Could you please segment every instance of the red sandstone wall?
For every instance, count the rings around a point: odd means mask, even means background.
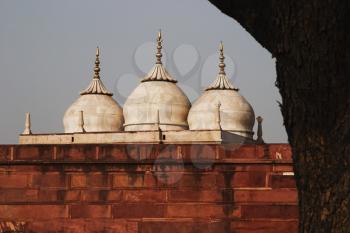
[[[273,233],[297,233],[297,194],[293,177],[285,174],[292,171],[291,153],[288,144],[271,144],[266,146],[225,146],[215,145],[211,146],[199,145],[92,145],[0,146],[0,229],[4,232],[81,232],[173,233],[196,232]]]

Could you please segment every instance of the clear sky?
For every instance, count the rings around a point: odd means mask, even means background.
[[[269,52],[264,48],[234,20],[223,14],[206,0],[146,0],[130,0],[126,1],[116,0],[33,0],[29,1],[13,0],[0,0],[0,11],[0,144],[17,143],[18,134],[23,131],[26,112],[30,112],[32,119],[32,132],[37,133],[63,132],[62,119],[65,111],[78,96],[80,91],[86,87],[92,78],[96,45],[101,47],[101,77],[106,87],[113,92],[116,100],[123,106],[125,98],[137,84],[139,78],[154,64],[154,43],[158,29],[162,29],[166,67],[192,101],[196,98],[209,83],[214,80],[217,72],[218,44],[223,40],[227,65],[227,72],[236,87],[240,88],[240,93],[250,102],[255,111],[256,116],[261,115],[264,119],[263,128],[265,142],[288,142],[278,104],[280,96],[274,84],[276,78],[275,61]]]

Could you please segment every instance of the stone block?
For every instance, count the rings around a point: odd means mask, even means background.
[[[70,178],[70,187],[73,188],[82,188],[86,187],[86,185],[87,181],[86,183],[87,178],[86,178],[85,174],[72,174]]]
[[[281,189],[275,190],[271,189],[273,190],[235,190],[234,193],[234,199],[233,199],[235,203],[254,203],[258,202],[265,203],[297,203],[298,199],[298,195],[296,190],[283,190]]]
[[[23,188],[27,187],[28,176],[25,174],[15,173],[17,172],[6,173],[0,172],[0,187],[3,188]]]
[[[217,177],[217,182],[220,187],[229,188],[261,188],[266,186],[267,172],[263,171],[258,171],[236,172],[232,171],[230,172],[224,172],[220,173]]]
[[[296,188],[296,185],[294,176],[290,175],[286,175],[278,174],[274,175],[274,174],[270,176],[270,182],[271,188],[275,189],[280,188]]]
[[[34,189],[4,189],[0,188],[0,203],[12,203],[16,204],[21,203],[27,203],[34,202],[38,201],[38,190]]]
[[[18,160],[50,160],[52,159],[53,151],[54,150],[53,146],[47,145],[37,145],[29,146],[31,145],[28,145],[24,146],[17,146],[15,150],[15,159]]]
[[[109,205],[95,205],[79,204],[75,204],[70,206],[70,210],[71,216],[72,219],[77,218],[94,218],[92,219],[101,218],[111,218],[111,206]]]
[[[224,190],[193,190],[190,189],[186,190],[169,190],[168,193],[168,201],[171,202],[223,202],[224,198],[223,194]]]
[[[234,203],[228,204],[215,204],[183,203],[176,204],[168,204],[167,209],[166,216],[170,218],[222,218],[226,217],[233,218],[239,218],[241,214],[240,208],[235,206],[234,207]]]
[[[36,220],[49,219],[64,218],[68,218],[68,207],[64,205],[0,205],[0,219],[23,220],[23,221]]]
[[[265,205],[242,205],[242,219],[297,219],[298,217],[298,206],[296,205],[277,204],[275,205],[267,205],[263,204]]]
[[[125,190],[123,191],[124,197],[125,198],[123,198],[125,202],[159,202],[161,203],[166,201],[166,196],[167,198],[166,191],[164,190],[160,190],[154,189],[156,190]]]
[[[97,150],[95,145],[58,145],[57,148],[57,153],[56,155],[58,160],[80,161],[93,161],[97,159],[97,153],[96,155]]]
[[[164,204],[150,203],[120,203],[122,204],[117,204],[113,206],[113,217],[116,218],[160,218],[165,216],[165,214],[166,208]]]
[[[231,232],[238,233],[298,233],[298,222],[295,220],[290,221],[272,220],[250,220],[246,221],[233,221],[231,224]]]
[[[60,172],[55,172],[39,173],[35,173],[31,174],[31,178],[29,183],[30,187],[41,188],[45,188],[49,187],[54,188],[63,188],[68,187],[68,177],[66,173],[62,171]]]
[[[141,233],[155,233],[153,232],[162,233],[170,233],[168,232],[175,233],[203,233],[201,232],[210,233],[226,233],[230,232],[230,222],[228,223],[217,220],[197,221],[191,220],[193,221],[185,220],[181,221],[171,219],[173,220],[157,221],[142,221],[140,229],[141,229]]]

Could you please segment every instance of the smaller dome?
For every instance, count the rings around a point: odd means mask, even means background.
[[[101,81],[99,74],[100,70],[99,65],[100,64],[99,57],[99,50],[97,47],[96,55],[95,68],[94,70],[95,74],[93,79],[88,87],[80,93],[80,97],[67,109],[64,115],[63,121],[65,133],[84,132],[103,132],[118,131],[122,130],[123,124],[123,116],[122,109],[116,101],[112,97],[113,94],[108,91]]]
[[[195,102],[189,111],[188,122],[190,130],[225,130],[245,137],[252,138],[253,134],[253,129],[255,118],[254,112],[251,106],[245,98],[238,93],[238,89],[233,86],[226,77],[223,51],[223,46],[221,42],[220,47],[220,61],[219,66],[220,70],[216,79]]]

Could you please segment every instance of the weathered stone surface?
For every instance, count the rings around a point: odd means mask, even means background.
[[[144,145],[133,144],[132,146],[124,145],[60,145],[0,146],[1,155],[0,164],[0,230],[10,227],[27,232],[117,232],[136,233],[161,232],[184,233],[202,232],[225,233],[229,232],[250,233],[270,233],[274,232],[297,233],[297,193],[292,171],[292,163],[288,156],[284,156],[280,159],[274,159],[272,153],[276,152],[288,155],[290,149],[288,145],[267,145],[263,146],[247,145],[239,147],[235,145]]]

